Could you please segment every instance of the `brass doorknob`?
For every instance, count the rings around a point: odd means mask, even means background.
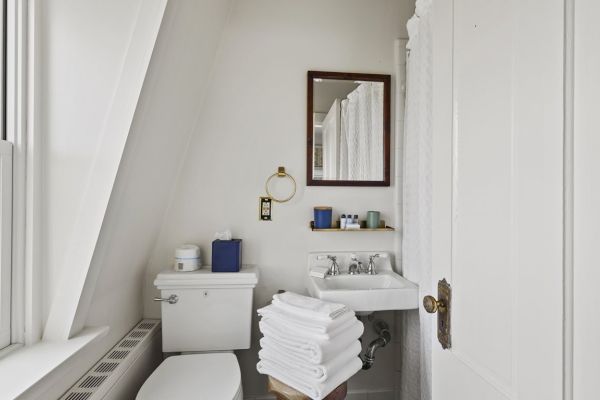
[[[439,311],[441,312],[445,312],[446,307],[443,301],[438,301],[435,297],[428,295],[423,298],[423,305],[425,309],[428,313],[435,313]]]

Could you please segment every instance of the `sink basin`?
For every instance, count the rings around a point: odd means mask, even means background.
[[[356,312],[365,313],[387,310],[399,310],[416,309],[418,305],[418,286],[393,271],[390,260],[386,252],[378,252],[386,258],[376,258],[376,275],[361,274],[355,275],[347,274],[348,267],[352,262],[352,256],[363,262],[366,267],[368,263],[368,256],[377,252],[365,252],[341,253],[329,252],[331,253],[310,253],[309,258],[309,271],[316,266],[329,266],[331,262],[322,256],[331,255],[336,256],[342,274],[323,278],[309,276],[307,286],[311,296],[321,299],[345,304]]]

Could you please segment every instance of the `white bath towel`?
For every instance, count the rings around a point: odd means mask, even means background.
[[[257,369],[259,373],[269,375],[280,381],[305,394],[315,400],[321,400],[330,393],[338,386],[347,380],[362,368],[362,361],[357,356],[338,370],[324,382],[313,382],[299,378],[293,374],[294,371],[282,367],[267,360],[260,360],[257,365]]]
[[[301,331],[316,334],[323,334],[327,339],[339,333],[338,330],[346,328],[356,320],[354,312],[346,313],[334,320],[328,321],[300,316],[291,313],[274,305],[269,305],[258,310],[257,313],[261,316],[263,321],[269,321],[278,322],[282,325],[288,326],[295,332]]]
[[[344,366],[358,356],[362,349],[361,343],[357,339],[354,343],[344,349],[334,358],[328,361],[318,364],[311,363],[301,357],[299,357],[294,353],[287,351],[281,351],[281,347],[265,345],[258,353],[260,360],[269,360],[276,364],[281,364],[282,368],[289,370],[294,370],[294,374],[296,374],[303,379],[320,383],[326,380]]]
[[[351,343],[351,341],[359,338],[364,331],[364,325],[359,320],[355,319],[348,324],[341,327],[334,331],[335,335],[333,334],[327,335],[319,333],[315,333],[304,330],[298,329],[293,325],[287,325],[283,324],[279,321],[275,321],[267,319],[259,321],[259,328],[265,336],[273,336],[279,339],[286,340],[296,343],[312,342],[319,346],[329,346],[334,343]]]
[[[272,304],[291,313],[309,318],[316,318],[324,320],[333,320],[341,317],[346,313],[352,312],[346,305],[338,303],[329,302],[314,298],[301,295],[291,292],[286,292],[279,294],[274,294]]]
[[[316,329],[312,329],[290,321],[279,318],[278,319],[265,317],[261,321],[267,326],[278,332],[281,336],[288,337],[299,337],[303,339],[312,339],[322,341],[327,341],[332,339],[341,335],[356,324],[357,319],[355,318],[348,320],[334,330],[329,332],[323,332]]]
[[[354,323],[338,335],[331,339],[325,340],[317,335],[311,336],[305,335],[301,336],[297,335],[290,335],[278,325],[269,323],[268,321],[259,321],[259,330],[263,333],[265,341],[275,341],[282,347],[288,351],[292,351],[301,354],[311,362],[318,364],[334,358],[345,348],[350,345],[361,336],[364,331],[364,325],[356,319]]]

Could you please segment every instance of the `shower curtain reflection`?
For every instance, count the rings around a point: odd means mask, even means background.
[[[383,84],[375,82],[363,82],[343,100],[336,99],[323,122],[322,144],[323,148],[323,178],[331,180],[383,180],[384,171],[383,148],[384,144],[383,131]]]

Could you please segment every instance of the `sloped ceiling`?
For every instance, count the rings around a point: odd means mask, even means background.
[[[50,66],[61,72],[47,72],[45,101],[53,106],[47,110],[49,153],[44,160],[47,174],[52,178],[46,191],[48,198],[47,224],[48,286],[45,302],[51,305],[47,311],[46,338],[51,339],[73,334],[84,325],[108,325],[111,329],[103,347],[109,347],[142,317],[142,284],[146,265],[158,233],[186,145],[195,125],[229,8],[230,1],[214,0],[179,0],[166,2],[166,9],[158,15],[158,2],[141,0],[92,2],[73,8],[72,2],[59,0],[45,9],[46,26],[59,19],[62,27],[49,29],[45,57]],[[78,39],[71,37],[71,48],[65,48],[65,24],[88,36]],[[75,318],[70,328],[63,323],[65,308],[72,307],[74,300],[79,300]],[[79,294],[70,292],[74,282],[84,277],[84,290]],[[58,57],[69,53],[76,62],[66,65]],[[114,37],[115,21],[120,23],[122,38]],[[70,165],[64,165],[66,153],[73,155]],[[65,80],[70,80],[66,91],[58,91]]]

